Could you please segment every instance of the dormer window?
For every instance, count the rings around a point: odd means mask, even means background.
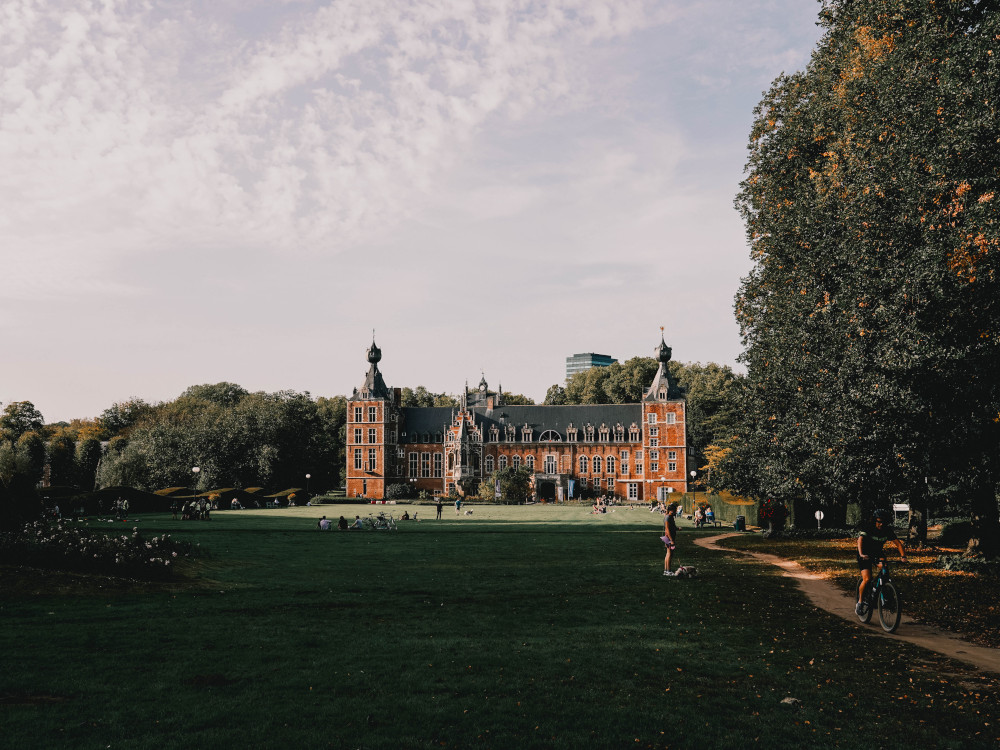
[[[629,429],[629,438],[630,442],[638,442],[640,438],[639,435],[639,428],[634,422]]]
[[[567,442],[577,442],[578,436],[578,431],[576,427],[575,428],[571,422],[567,427],[566,434]]]
[[[594,442],[594,433],[595,431],[592,425],[589,424],[585,426],[585,438],[587,442]]]
[[[624,442],[624,429],[621,424],[617,424],[614,429],[614,438],[615,442]]]
[[[533,434],[533,429],[526,424],[522,428],[522,442],[531,442]]]
[[[608,442],[609,438],[609,430],[603,423],[599,429],[599,440],[602,442]]]

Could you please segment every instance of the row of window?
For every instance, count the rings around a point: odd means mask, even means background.
[[[356,406],[353,410],[353,422],[358,423],[364,422],[364,407]],[[376,406],[369,406],[367,409],[367,421],[371,423],[377,422],[378,411]]]
[[[364,459],[363,450],[358,448],[354,450],[354,469],[360,471],[365,470],[374,473],[377,469],[377,449],[368,449],[367,454],[367,464]]]

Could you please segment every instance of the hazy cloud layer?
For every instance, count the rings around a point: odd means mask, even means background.
[[[797,0],[752,3],[724,0],[700,3],[623,0],[482,1],[186,2],[6,0],[0,7],[0,244],[3,255],[0,331],[14,348],[18,374],[0,386],[0,400],[32,398],[52,417],[87,416],[128,395],[168,398],[194,381],[222,376],[252,387],[298,387],[326,394],[348,389],[358,367],[335,346],[316,350],[316,335],[361,347],[372,325],[396,338],[400,356],[449,330],[484,350],[445,366],[439,354],[410,358],[428,374],[397,372],[392,379],[456,389],[473,361],[505,362],[510,385],[540,398],[571,350],[598,349],[625,358],[651,346],[661,322],[676,329],[674,348],[681,359],[732,361],[737,347],[729,302],[747,262],[737,219],[730,209],[752,105],[776,73],[802,66],[817,33],[811,24],[817,8]],[[94,371],[91,396],[34,391],[32,374],[54,350]],[[421,325],[411,313],[414,299],[441,305],[452,293],[477,310],[491,299],[519,299],[503,320],[473,325],[467,315],[436,315]],[[685,344],[678,281],[711,307],[698,314],[727,339],[718,346]],[[538,337],[532,320],[576,309],[579,321]],[[515,386],[520,354],[548,357],[546,369]],[[278,364],[288,347],[312,357],[293,378]],[[623,320],[596,315],[586,296],[604,295]],[[508,328],[532,334],[507,350]],[[47,306],[46,315],[26,315],[32,303]],[[351,274],[378,271],[366,285]]]

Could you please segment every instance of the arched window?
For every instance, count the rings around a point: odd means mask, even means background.
[[[511,457],[511,465],[515,470],[519,468],[521,460],[521,458],[518,454]]]
[[[547,430],[540,434],[539,442],[561,442],[562,438],[559,432],[552,430]]]
[[[588,471],[588,456],[579,456],[579,474],[586,474]]]
[[[593,473],[597,474],[602,472],[602,456],[593,456],[592,463]]]
[[[615,467],[616,461],[614,456],[608,456],[606,459],[606,468],[608,474],[614,474],[616,466]]]
[[[498,459],[498,469],[502,470],[507,468],[507,456],[501,455]]]
[[[534,455],[528,455],[525,459],[525,464],[529,470],[534,471]]]
[[[494,458],[491,454],[485,457],[485,472],[488,474],[492,474],[494,470]]]

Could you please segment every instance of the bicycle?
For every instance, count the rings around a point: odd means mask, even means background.
[[[866,624],[870,621],[876,605],[878,609],[880,624],[885,632],[892,633],[898,628],[901,618],[901,600],[898,590],[890,578],[887,559],[883,557],[875,561],[881,563],[877,574],[873,578],[864,602],[863,614],[858,615],[859,620]],[[856,595],[860,592],[863,579],[859,578],[856,588]]]
[[[376,531],[381,530],[395,531],[397,528],[395,520],[391,514],[387,518],[386,513],[382,512],[375,516],[369,515],[364,521],[365,527],[370,530]]]

